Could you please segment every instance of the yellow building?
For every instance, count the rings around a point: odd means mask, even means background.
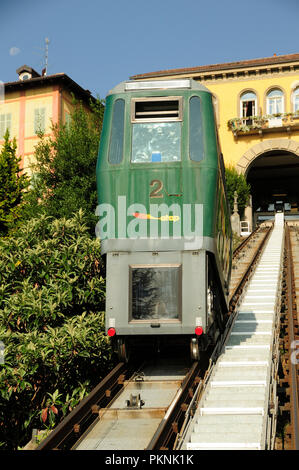
[[[90,99],[94,100],[89,91],[82,88],[68,76],[63,73],[52,75],[40,75],[32,68],[25,65],[17,69],[18,80],[13,82],[4,83],[4,92],[0,98],[0,149],[3,144],[3,136],[8,128],[11,138],[16,138],[17,146],[17,154],[22,157],[21,166],[26,172],[30,174],[30,162],[34,152],[34,148],[38,140],[38,131],[42,130],[46,136],[51,135],[51,129],[52,123],[67,122],[72,111],[73,107],[72,94],[77,99],[81,100],[85,108],[90,110]]]
[[[251,186],[254,221],[265,218],[273,214],[274,204],[282,201],[287,215],[298,215],[299,200],[299,54],[291,54],[259,59],[236,62],[154,72],[132,76],[134,80],[154,79],[191,78],[198,80],[213,93],[220,140],[226,166],[233,165],[239,172],[244,174]],[[250,207],[245,216],[252,223]]]

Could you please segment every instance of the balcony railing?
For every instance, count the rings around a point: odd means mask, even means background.
[[[261,134],[271,132],[288,132],[299,129],[299,110],[294,113],[282,113],[271,115],[258,116],[254,116],[243,118],[235,118],[228,121],[228,127],[233,133],[235,137],[244,135],[253,134]]]

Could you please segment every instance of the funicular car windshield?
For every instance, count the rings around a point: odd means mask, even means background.
[[[132,127],[132,152],[131,161],[134,163],[144,163],[173,162],[181,160],[181,136],[182,114],[182,97],[168,97],[162,98],[157,98],[132,99],[131,115]]]

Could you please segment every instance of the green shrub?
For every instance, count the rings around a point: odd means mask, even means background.
[[[2,236],[7,234],[10,228],[16,224],[22,213],[24,192],[29,187],[29,179],[22,171],[20,168],[21,157],[17,157],[17,145],[15,139],[11,140],[9,138],[9,131],[7,130],[4,137],[4,142],[0,154],[0,235]]]
[[[236,191],[238,195],[238,211],[241,217],[243,216],[246,205],[247,206],[250,194],[250,186],[247,182],[245,177],[243,174],[239,174],[234,166],[230,166],[226,168],[225,167],[226,184],[229,202],[230,203],[231,213],[233,213],[234,205],[234,192]]]
[[[20,228],[11,238],[0,239],[0,339],[5,345],[5,363],[0,366],[0,439],[3,448],[14,449],[30,441],[32,428],[53,427],[93,388],[112,366],[110,345],[104,333],[104,303],[105,293],[104,268],[100,254],[100,242],[89,237],[83,213],[79,211],[72,219],[54,219],[46,216],[31,220]]]

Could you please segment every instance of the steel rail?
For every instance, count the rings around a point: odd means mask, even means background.
[[[287,282],[287,294],[288,341],[289,346],[295,341],[294,322],[297,316],[296,301],[295,299],[296,295],[294,279],[294,269],[289,226],[286,223],[285,234],[285,243],[287,254],[287,274],[286,278]],[[291,430],[292,450],[299,450],[299,405],[298,401],[299,397],[298,392],[298,365],[293,362],[290,356],[289,365],[289,373],[290,377],[289,381],[290,387],[290,402]],[[291,353],[290,348],[289,349],[289,353]]]
[[[251,232],[251,234],[247,237],[234,249],[233,254],[233,258],[241,252],[246,246],[254,237],[263,227],[259,226],[255,229],[255,230]]]
[[[47,437],[39,445],[36,450],[49,450],[68,449],[71,447],[71,443],[75,442],[79,437],[79,433],[83,432],[98,414],[98,407],[107,404],[104,402],[111,401],[111,389],[115,389],[114,393],[120,388],[124,377],[128,370],[128,366],[123,363],[119,363],[90,393],[90,394],[81,401],[70,413],[64,420],[60,422]]]

